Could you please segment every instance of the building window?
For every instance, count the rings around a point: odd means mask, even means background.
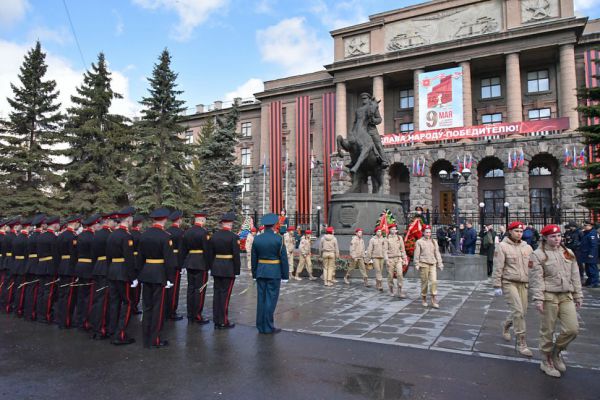
[[[412,90],[401,90],[400,93],[400,108],[403,109],[407,109],[414,108],[414,91]]]
[[[251,134],[252,123],[250,122],[242,122],[241,125],[241,133],[243,137],[251,137],[252,133]]]
[[[530,176],[550,176],[553,174],[552,173],[547,167],[541,166],[542,167],[537,167],[531,168],[530,172]]]
[[[530,208],[532,213],[542,213],[545,211],[550,212],[552,205],[552,189],[548,188],[542,188],[538,189],[530,189]]]
[[[503,214],[504,210],[504,205],[505,197],[503,188],[496,190],[484,190],[484,201],[483,201],[485,205],[484,209],[486,214]],[[491,172],[495,170],[489,171]]]
[[[193,131],[186,131],[185,134],[185,140],[186,144],[193,144],[194,142],[194,138]]]
[[[310,103],[309,106],[309,118],[312,123],[314,120],[314,110],[313,103]]]
[[[481,80],[481,98],[486,99],[500,97],[501,95],[501,85],[499,77],[494,77],[492,78],[486,78]]]
[[[283,129],[287,128],[287,109],[286,107],[282,107],[282,127]]]
[[[242,180],[242,191],[243,193],[251,191],[250,190],[250,177],[243,177]]]
[[[497,113],[493,114],[486,114],[482,115],[482,123],[484,124],[488,124],[501,123],[502,121],[502,114],[500,113]]]
[[[249,148],[242,148],[241,151],[241,164],[244,166],[250,166],[251,164],[251,149]]]
[[[403,133],[409,133],[414,132],[414,125],[411,121],[411,123],[402,123],[400,126],[400,132]]]
[[[551,115],[551,111],[550,108],[543,108],[539,109],[532,109],[528,111],[528,119],[531,120],[539,120],[550,119]]]
[[[528,92],[531,93],[549,91],[549,74],[548,70],[541,70],[539,71],[535,71],[527,73],[528,87]]]
[[[502,169],[493,169],[484,174],[484,178],[502,178],[504,177],[504,173]]]

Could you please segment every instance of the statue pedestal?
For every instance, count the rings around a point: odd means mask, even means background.
[[[334,228],[336,236],[341,235],[353,235],[356,228],[362,228],[365,235],[371,235],[381,214],[385,209],[389,209],[395,217],[400,231],[406,225],[401,201],[396,197],[386,195],[365,193],[346,193],[344,194],[333,195],[330,204],[329,221],[329,225]]]

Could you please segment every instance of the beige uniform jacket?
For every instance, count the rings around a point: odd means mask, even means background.
[[[561,247],[554,250],[547,246],[545,246],[545,254],[540,247],[530,255],[531,266],[529,274],[530,283],[529,287],[532,294],[532,301],[544,301],[544,292],[559,293],[564,293],[568,292],[572,294],[574,300],[581,300],[583,296],[578,265],[575,257],[571,250],[566,250],[572,258],[568,260],[565,254],[565,250]]]
[[[495,248],[493,263],[493,277],[492,279],[494,288],[501,288],[503,280],[514,282],[518,282],[525,283],[529,282],[529,269],[528,267],[529,259],[533,251],[531,247],[525,242],[521,241],[517,243],[506,237]]]
[[[283,236],[284,244],[288,253],[292,253],[294,251],[296,242],[293,234],[288,233],[287,231]]]
[[[354,237],[353,235],[350,245],[350,256],[354,259],[359,259],[364,258],[365,254],[365,248],[364,239],[359,237],[355,235]]]
[[[367,253],[369,259],[376,258],[385,258],[385,253],[386,239],[383,237],[380,238],[374,235],[369,242]]]
[[[245,245],[245,249],[247,253],[247,254],[251,254],[252,245],[254,240],[254,235],[252,234],[248,234],[246,240]]]
[[[404,264],[408,264],[408,261],[405,249],[404,241],[402,237],[398,235],[389,235],[386,241],[386,248],[387,258],[400,257],[402,258]]]
[[[414,256],[414,261],[417,266],[420,263],[424,263],[432,265],[439,267],[443,267],[443,263],[437,242],[432,239],[426,239],[423,237],[418,239],[415,245]]]
[[[334,253],[336,258],[339,258],[339,249],[337,239],[333,234],[325,234],[320,242],[319,248],[320,252],[320,256],[322,256],[326,253]]]
[[[305,236],[304,235],[301,239],[299,246],[299,250],[301,255],[304,256],[310,256],[311,254],[311,240]]]

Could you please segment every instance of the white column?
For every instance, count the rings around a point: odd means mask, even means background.
[[[467,61],[459,63],[462,68],[463,76],[463,119],[464,121],[463,126],[472,126],[473,124],[472,92],[471,75],[470,62]]]
[[[385,132],[385,128],[384,105],[384,88],[383,77],[384,76],[380,75],[373,78],[373,96],[379,103],[379,110],[382,120],[381,124],[377,125],[377,128],[380,135],[383,135]]]
[[[422,69],[414,70],[413,77],[413,88],[414,98],[413,119],[414,131],[420,131],[419,122],[419,85],[418,78],[419,74],[423,73],[425,71]]]
[[[574,45],[570,44],[560,46],[560,94],[559,92],[560,117],[569,117],[570,123],[570,129],[575,130],[578,126],[578,114],[575,108],[577,107],[576,86],[576,77],[575,60]]]
[[[336,85],[336,135],[340,135],[344,138],[348,137],[347,136],[347,99],[346,84],[343,82],[338,82]]]
[[[506,54],[507,97],[508,122],[517,122],[522,121],[522,104],[521,81],[519,54],[517,53]]]

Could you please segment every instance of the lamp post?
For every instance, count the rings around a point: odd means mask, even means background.
[[[317,237],[321,236],[320,235],[320,220],[321,206],[317,206]]]
[[[485,215],[485,204],[484,202],[480,202],[479,204],[480,210],[480,230],[483,231],[485,223],[484,219]]]
[[[460,188],[468,184],[468,181],[471,175],[470,169],[466,168],[461,172],[453,171],[449,174],[444,169],[439,172],[440,183],[445,186],[450,187],[453,191],[455,204],[454,207],[454,218],[456,227],[455,248],[455,255],[459,253],[460,243],[459,217],[458,194]]]
[[[504,205],[505,223],[506,228],[508,228],[509,220],[509,209],[510,203],[508,202],[506,202],[502,205]]]

